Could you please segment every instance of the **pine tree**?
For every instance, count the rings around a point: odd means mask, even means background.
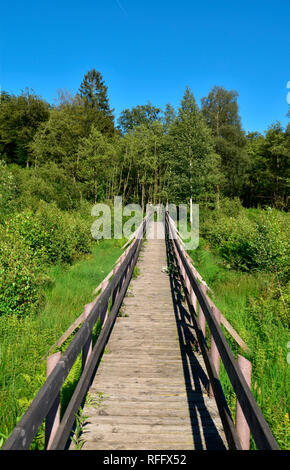
[[[169,131],[170,126],[174,123],[176,119],[176,115],[175,111],[173,107],[170,103],[167,103],[165,109],[162,121],[165,134],[166,133],[170,132]]]
[[[101,73],[92,68],[84,77],[79,89],[78,95],[80,102],[80,104],[84,106],[86,116],[85,120],[86,134],[88,135],[92,124],[101,132],[108,135],[113,135],[114,131],[114,121],[113,110],[109,107],[108,90],[103,79]]]

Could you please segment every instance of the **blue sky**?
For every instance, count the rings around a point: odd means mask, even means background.
[[[150,102],[163,108],[168,101],[177,108],[187,85],[191,88],[198,103],[202,97],[207,95],[214,84],[239,91],[238,101],[243,128],[247,131],[264,131],[278,119],[284,127],[288,123],[287,112],[287,83],[290,79],[290,2],[286,0],[218,0],[191,1],[187,0],[83,0],[79,2],[63,0],[37,1],[17,1],[1,3],[0,36],[0,84],[3,89],[16,94],[26,87],[34,89],[36,93],[52,103],[58,89],[77,91],[85,73],[92,68],[101,72],[108,88],[111,107],[115,109],[116,117],[125,108]]]

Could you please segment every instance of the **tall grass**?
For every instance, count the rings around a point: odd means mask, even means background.
[[[289,332],[287,326],[279,320],[276,314],[278,300],[275,296],[275,290],[276,280],[275,273],[259,271],[251,272],[244,272],[231,269],[217,253],[213,251],[205,240],[201,238],[199,248],[190,253],[196,267],[213,292],[211,296],[217,306],[234,327],[250,349],[249,354],[242,351],[230,335],[224,330],[225,335],[235,356],[239,353],[248,358],[252,364],[252,392],[281,449],[289,449],[290,440],[289,411],[289,365],[287,361],[287,342],[289,338]],[[236,401],[233,390],[223,366],[221,366],[221,380],[229,405],[234,417]],[[255,449],[255,444],[251,441],[251,448]]]
[[[93,300],[93,291],[102,280],[110,271],[114,262],[122,253],[120,241],[110,240],[104,240],[99,246],[95,246],[92,253],[71,266],[55,266],[50,268],[49,275],[54,281],[44,290],[45,304],[38,314],[19,317],[12,315],[0,316],[0,338],[1,342],[0,359],[0,444],[4,442],[23,414],[46,379],[46,361],[41,359],[48,351],[52,345],[68,327],[83,311],[83,306]],[[62,394],[62,400],[65,405],[79,374],[80,366],[80,360],[78,360],[65,383]]]

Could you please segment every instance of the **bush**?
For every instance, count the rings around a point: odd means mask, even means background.
[[[91,236],[86,223],[77,213],[71,214],[64,212],[57,208],[55,204],[47,204],[42,202],[36,211],[28,209],[14,216],[7,224],[7,228],[9,232],[22,239],[27,247],[31,250],[36,261],[41,264],[56,264],[60,262],[71,263],[79,254],[90,252],[91,244]]]
[[[13,175],[9,170],[7,166],[4,161],[0,160],[0,222],[3,223],[6,217],[15,210],[16,202],[16,183],[15,179]]]
[[[65,169],[58,167],[55,163],[51,162],[38,168],[21,168],[16,165],[11,165],[9,169],[14,179],[17,186],[17,198],[18,209],[21,210],[28,208],[36,209],[40,200],[49,203],[54,203],[62,210],[73,210],[79,207],[80,194],[76,185],[72,183],[72,179],[66,174]]]
[[[241,202],[239,198],[230,199],[228,198],[222,198],[219,203],[220,207],[220,208],[217,212],[226,216],[232,217],[236,217],[243,211],[243,207]]]
[[[29,313],[34,313],[41,302],[40,288],[48,279],[40,269],[40,265],[36,261],[31,250],[25,244],[22,240],[17,239],[6,232],[5,229],[1,229],[0,234],[0,315],[8,314],[25,315]]]
[[[71,214],[60,210],[55,205],[42,202],[36,211],[28,209],[11,217],[0,230],[0,314],[13,314],[22,315],[35,312],[41,301],[41,287],[49,280],[46,274],[46,267],[61,263],[72,263],[79,255],[91,252],[92,240],[88,222],[76,212]]]
[[[273,270],[285,280],[286,282],[289,274],[289,259],[288,255],[289,244],[287,234],[289,226],[289,215],[269,208],[265,211],[261,211],[257,216],[255,221],[256,225],[256,263],[259,268]]]
[[[202,229],[205,237],[218,251],[230,266],[238,269],[247,270],[253,269],[266,270],[275,270],[282,280],[286,280],[289,273],[288,268],[289,263],[288,256],[288,246],[287,233],[288,215],[272,209],[256,211],[255,215],[246,209],[241,209],[235,217],[227,215],[221,211],[216,211],[212,216],[207,218],[204,223]]]

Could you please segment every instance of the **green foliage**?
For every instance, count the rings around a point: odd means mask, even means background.
[[[154,122],[160,120],[160,115],[161,109],[154,106],[149,102],[146,105],[138,106],[132,108],[131,110],[127,109],[123,110],[118,120],[119,127],[124,134],[125,134],[136,127],[143,125],[150,128]]]
[[[0,223],[4,223],[3,222],[7,216],[15,210],[16,202],[17,187],[15,179],[9,168],[7,167],[6,163],[2,160],[0,160]]]
[[[28,405],[45,377],[44,365],[39,365],[39,359],[74,319],[75,312],[85,304],[94,287],[103,279],[119,253],[123,241],[112,242],[102,241],[96,259],[75,263],[79,256],[89,254],[94,243],[91,236],[91,202],[105,201],[111,204],[114,195],[122,195],[124,202],[140,203],[144,209],[146,203],[186,203],[192,195],[194,200],[209,208],[201,213],[201,248],[193,254],[204,270],[207,282],[218,288],[217,303],[256,354],[252,359],[255,367],[254,393],[265,415],[273,426],[279,443],[286,445],[283,435],[289,427],[289,415],[285,414],[285,388],[287,369],[284,358],[289,322],[289,265],[287,233],[289,226],[289,216],[274,209],[244,209],[239,199],[227,199],[237,196],[248,206],[274,206],[283,210],[287,208],[289,183],[290,132],[277,123],[270,127],[265,136],[255,133],[245,136],[238,112],[237,93],[216,86],[203,101],[200,111],[191,91],[186,89],[177,112],[168,104],[164,112],[150,104],[123,110],[119,122],[124,135],[115,130],[107,93],[107,88],[100,73],[93,69],[86,74],[76,96],[61,95],[57,106],[53,108],[29,90],[18,96],[0,93],[0,325],[1,348],[0,352],[1,410],[0,446]],[[72,393],[81,367],[78,361],[64,388],[63,401]],[[43,428],[41,428],[32,448],[42,448]],[[229,387],[230,406],[235,404]],[[238,347],[231,343],[235,354]],[[93,338],[99,333],[96,326]]]
[[[104,200],[106,197],[106,182],[110,177],[112,164],[116,159],[116,152],[114,147],[107,137],[97,130],[93,124],[89,136],[82,139],[79,144],[78,155],[78,163],[76,175],[82,186],[83,195],[88,199],[92,199],[95,203],[98,200]]]
[[[113,135],[115,130],[114,125],[113,111],[110,109],[108,96],[107,95],[107,87],[100,72],[99,72],[92,68],[84,77],[79,89],[78,96],[80,99],[80,105],[83,109],[85,114],[85,122],[86,136],[89,132],[92,124],[101,132],[107,135]]]
[[[62,263],[71,263],[78,257],[91,251],[92,241],[89,227],[89,221],[80,216],[77,212],[73,213],[64,213],[53,204],[40,203],[36,211],[28,209],[13,215],[0,230],[0,315],[15,314],[19,316],[34,313],[41,303],[40,289],[49,279],[46,275],[46,267],[53,264]]]
[[[220,182],[221,177],[219,156],[214,152],[214,142],[210,130],[207,126],[203,117],[199,110],[193,95],[189,88],[187,88],[182,99],[177,118],[170,128],[168,135],[169,142],[167,152],[169,180],[169,192],[172,199],[177,202],[184,203],[192,196],[195,201],[199,201],[207,195],[213,193],[217,188]]]
[[[227,202],[224,210],[222,207],[220,210],[209,213],[202,229],[205,237],[218,251],[230,266],[244,270],[256,269],[263,270],[274,270],[280,278],[285,279],[289,273],[288,268],[289,262],[288,251],[287,227],[289,224],[289,216],[274,209],[262,210],[255,213],[238,207],[231,204],[232,209]]]
[[[45,164],[39,168],[20,169],[12,168],[11,170],[15,176],[17,182],[19,194],[19,199],[17,202],[20,210],[26,207],[31,207],[36,209],[40,200],[49,203],[55,203],[61,210],[72,210],[80,208],[80,194],[78,188],[72,183],[71,179],[65,170],[53,162]]]
[[[119,133],[114,126],[113,112],[110,108],[107,87],[100,72],[93,69],[85,74],[77,94],[71,95],[61,91],[57,105],[53,108],[27,89],[18,97],[3,91],[0,96],[0,155],[5,162],[34,167],[34,172],[18,173],[20,181],[29,180],[23,186],[23,198],[36,207],[38,199],[56,203],[61,209],[74,209],[80,200],[87,199],[95,202],[110,199],[117,194],[129,202],[139,202],[144,209],[146,202],[187,202],[192,195],[196,202],[206,202],[211,205],[222,196],[234,197],[238,195],[246,206],[271,205],[284,210],[288,205],[289,177],[290,133],[278,123],[273,124],[264,136],[253,132],[246,136],[242,128],[237,99],[238,93],[220,86],[214,86],[207,96],[202,98],[200,110],[188,86],[177,111],[168,103],[164,111],[150,103],[122,110],[119,120]],[[9,212],[9,191],[4,210]],[[105,142],[95,135],[98,131]],[[0,178],[0,193],[3,197]]]
[[[202,112],[209,126],[213,131],[215,136],[219,136],[222,128],[228,125],[236,127],[240,127],[240,118],[238,114],[238,108],[237,99],[238,95],[237,91],[227,91],[224,87],[214,86],[207,97],[202,98],[201,102],[202,104]]]
[[[225,178],[220,181],[224,195],[232,197],[241,195],[248,177],[249,169],[249,158],[245,148],[247,141],[244,133],[241,127],[241,121],[238,112],[238,106],[237,101],[238,93],[235,91],[229,91],[222,87],[214,86],[207,97],[202,98],[202,113],[206,121],[212,132],[215,144],[215,151],[221,156],[221,168]]]
[[[55,264],[60,262],[71,263],[81,253],[88,253],[90,250],[90,234],[88,225],[79,217],[75,214],[64,213],[53,204],[40,203],[38,208],[35,212],[29,209],[23,211],[15,215],[7,224],[7,230],[16,237],[22,239],[32,253],[35,260],[42,264]]]
[[[33,138],[40,124],[48,119],[49,115],[49,105],[32,91],[27,90],[23,92],[18,96],[10,95],[4,92],[0,93],[0,154],[4,155],[5,159],[7,163],[16,163],[22,166],[26,165],[30,158],[30,152],[29,145]]]
[[[53,109],[50,112],[49,119],[39,127],[33,139],[30,144],[32,155],[32,161],[34,167],[50,162],[54,162],[67,170],[73,176],[76,169],[76,160],[75,156],[78,148],[78,139],[85,135],[82,120],[82,116],[77,114],[78,108],[74,105]]]
[[[270,204],[274,204],[276,208],[285,210],[288,206],[289,194],[289,168],[290,146],[290,135],[287,129],[283,129],[278,121],[270,127],[265,136],[255,133],[248,134],[247,151],[251,158],[250,174],[245,189],[244,200],[249,205],[260,204],[264,206]]]
[[[39,306],[41,301],[40,289],[47,280],[45,274],[41,268],[38,260],[33,256],[33,252],[23,241],[18,239],[9,233],[3,227],[0,230],[0,315],[9,315],[14,314],[18,316],[29,314],[33,314]]]
[[[242,352],[234,339],[222,328],[235,357],[239,354],[245,355],[252,362],[252,392],[281,449],[289,449],[289,365],[287,361],[287,343],[289,339],[289,283],[281,283],[274,271],[269,269],[252,271],[252,272],[237,270],[229,267],[217,251],[212,249],[208,241],[201,237],[199,248],[190,253],[196,267],[211,289],[210,295],[217,306],[247,344],[251,352]],[[233,416],[235,418],[236,398],[224,368],[221,363],[220,377],[223,389]],[[229,215],[231,207],[239,212],[238,201],[232,204],[228,200],[225,212]],[[257,213],[251,213],[247,215],[255,220],[261,211]],[[250,448],[255,449],[253,441]],[[208,218],[203,213],[204,221]]]
[[[37,311],[38,315],[33,315],[28,304],[25,316],[16,316],[14,311],[10,314],[0,317],[0,337],[1,341],[0,356],[0,447],[5,441],[18,421],[27,409],[36,394],[45,381],[46,375],[46,361],[40,359],[46,356],[53,343],[57,340],[82,311],[85,304],[93,300],[93,290],[110,271],[114,263],[121,253],[121,249],[114,240],[107,240],[98,246],[94,246],[91,254],[79,260],[71,266],[63,265],[50,266],[47,272],[51,282],[42,287],[42,293],[44,297],[43,305]],[[63,413],[76,386],[81,370],[81,358],[79,358],[73,367],[64,385],[61,396],[61,412]],[[44,438],[43,425],[32,445],[32,449],[43,449]],[[94,341],[101,328],[97,324],[94,333]],[[62,352],[68,346],[69,340],[62,347]]]
[[[74,450],[81,450],[85,442],[82,436],[84,424],[89,416],[84,415],[83,412],[83,408],[81,408],[77,414],[75,414],[76,421],[76,425],[74,434],[71,438],[72,443],[74,447]]]

